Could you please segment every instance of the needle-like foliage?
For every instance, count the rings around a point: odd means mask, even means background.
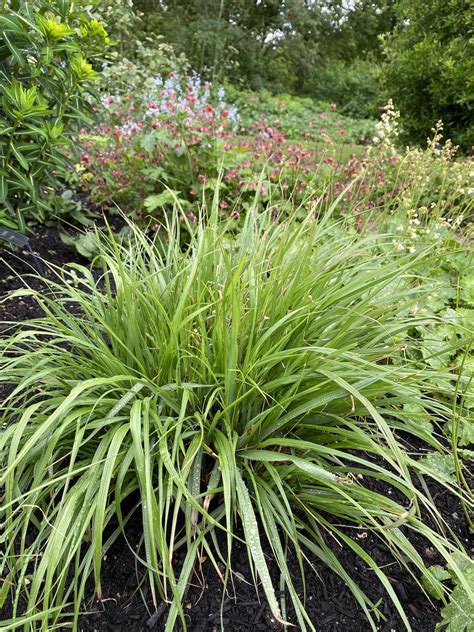
[[[225,581],[232,580],[231,551],[236,537],[245,537],[255,582],[261,582],[275,619],[284,623],[290,604],[276,594],[268,553],[272,553],[294,612],[291,623],[306,631],[318,628],[305,611],[305,595],[298,592],[289,571],[288,555],[296,556],[303,576],[309,559],[316,556],[342,577],[367,615],[369,628],[375,630],[378,612],[332,551],[330,538],[353,550],[373,572],[395,604],[408,630],[410,623],[387,577],[354,534],[361,528],[372,531],[416,580],[429,573],[410,540],[411,533],[421,534],[465,585],[466,581],[457,566],[462,547],[448,530],[421,480],[427,475],[450,487],[450,483],[405,449],[410,434],[442,453],[442,443],[413,419],[413,402],[441,423],[449,419],[449,375],[406,360],[402,350],[413,343],[403,309],[413,298],[403,278],[413,275],[422,253],[402,256],[391,248],[391,235],[356,237],[340,230],[329,214],[321,221],[271,223],[270,217],[250,214],[237,237],[214,219],[198,226],[187,249],[181,250],[178,223],[169,226],[167,238],[152,242],[136,228],[127,244],[106,238],[97,261],[103,270],[99,279],[81,266],[72,266],[65,278],[37,296],[46,316],[24,324],[3,340],[1,378],[14,388],[3,404],[3,424],[0,444],[3,569],[0,606],[10,597],[14,608],[7,629],[51,630],[71,619],[76,630],[88,576],[94,576],[98,599],[107,597],[100,588],[103,555],[132,519],[142,526],[141,548],[133,551],[150,587],[154,609],[165,599],[171,603],[165,630],[171,632],[180,619],[184,626],[182,603],[196,560],[205,553],[209,564],[225,563]],[[185,546],[184,562],[177,566],[175,551]],[[436,532],[422,518],[428,515],[440,528]],[[435,397],[434,384],[444,391],[442,399]]]

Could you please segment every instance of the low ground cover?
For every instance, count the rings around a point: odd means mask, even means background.
[[[208,205],[217,191],[222,215],[238,221],[252,205],[257,193],[260,207],[292,210],[310,197],[321,213],[347,188],[346,194],[339,199],[338,212],[351,214],[355,220],[369,209],[392,210],[403,207],[405,211],[449,215],[455,207],[458,215],[467,218],[472,212],[472,169],[469,161],[456,159],[456,149],[448,142],[444,148],[441,126],[435,128],[425,150],[412,149],[400,150],[397,145],[399,115],[390,102],[381,121],[373,126],[369,144],[364,147],[343,142],[345,130],[340,127],[334,136],[325,129],[318,131],[317,139],[292,140],[284,124],[251,111],[243,126],[239,108],[226,102],[223,90],[213,97],[209,86],[195,77],[185,82],[174,75],[163,82],[160,78],[152,90],[134,99],[108,96],[103,99],[105,123],[81,136],[83,150],[78,168],[78,184],[92,196],[96,203],[113,213],[117,205],[144,226],[153,225],[177,201],[189,221],[194,222],[204,200]]]
[[[338,110],[338,104],[334,102],[319,102],[309,98],[297,97],[286,94],[274,95],[264,90],[257,92],[238,90],[229,85],[226,90],[227,99],[234,104],[240,116],[240,122],[244,129],[250,129],[256,120],[263,118],[268,121],[271,125],[275,125],[283,130],[288,139],[295,141],[309,139],[317,141],[326,136],[337,139],[341,143],[360,145],[367,144],[375,133],[376,120],[374,118],[352,117],[341,114]]]

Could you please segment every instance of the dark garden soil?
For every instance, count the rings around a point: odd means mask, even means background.
[[[225,596],[223,584],[213,566],[204,554],[199,568],[195,569],[191,585],[184,599],[185,616],[188,630],[195,632],[219,632],[222,624],[226,632],[241,632],[254,630],[273,631],[284,630],[273,619],[261,587],[256,592],[247,558],[246,546],[236,541],[233,547],[232,566],[234,573],[233,584],[229,582]],[[141,533],[139,519],[129,525],[127,533],[128,545],[123,539],[117,540],[108,552],[104,562],[102,579],[103,603],[94,599],[92,586],[83,607],[91,612],[81,617],[79,629],[85,632],[126,630],[132,632],[164,630],[167,612],[166,604],[159,605],[157,613],[152,610],[149,590],[143,582],[142,589],[147,606],[137,592],[137,577],[143,577],[143,572],[138,569],[131,548],[137,548]],[[370,632],[370,627],[362,611],[343,580],[316,558],[310,558],[312,568],[307,567],[305,580],[307,612],[319,632]],[[389,551],[373,534],[345,527],[343,531],[352,536],[385,572],[407,615],[414,632],[433,632],[440,617],[439,604],[430,602]],[[382,632],[404,632],[405,626],[382,586],[373,574],[351,550],[328,537],[327,543],[345,569],[373,603],[377,603],[383,616],[376,628]],[[440,511],[450,526],[469,551],[470,545],[469,534],[462,510],[455,498],[438,485],[430,484],[429,489]],[[423,537],[409,538],[427,565],[443,562]],[[290,572],[299,596],[303,597],[303,586],[295,557],[290,556],[288,561]],[[269,565],[274,579],[274,585],[278,586],[277,568],[272,564],[270,547],[265,545]],[[182,563],[184,551],[179,551],[173,561],[178,569]],[[288,620],[296,621],[287,594]],[[226,550],[224,538],[219,536],[218,540],[224,554]]]
[[[136,563],[132,550],[137,550],[141,536],[139,512],[127,527],[127,542],[122,538],[115,542],[104,559],[102,577],[103,601],[97,603],[91,584],[83,606],[84,615],[79,619],[82,632],[106,632],[110,631],[141,632],[164,630],[167,612],[166,604],[159,605],[158,612],[154,612],[150,592],[145,581],[141,582],[143,571]],[[195,632],[218,632],[222,624],[226,632],[268,631],[283,630],[273,620],[261,588],[256,592],[244,545],[236,541],[233,548],[232,563],[234,574],[225,594],[223,585],[211,562],[202,554],[200,568],[195,569],[184,603],[188,630]],[[370,632],[370,625],[344,582],[317,559],[311,559],[312,568],[308,567],[305,578],[307,611],[319,632]],[[360,530],[345,528],[345,532],[353,537],[386,573],[410,620],[414,632],[433,632],[440,618],[439,603],[431,603],[377,537]],[[35,272],[31,255],[19,252],[13,253],[4,248],[0,252],[0,334],[4,336],[11,327],[5,321],[20,321],[41,315],[41,311],[29,297],[19,297],[6,302],[1,301],[11,292],[24,286],[21,277]],[[405,628],[400,617],[374,573],[366,568],[355,553],[328,536],[327,543],[347,571],[372,602],[377,604],[384,617],[377,626],[381,632],[402,632]],[[30,238],[32,249],[39,257],[56,265],[72,262],[86,263],[72,247],[63,244],[55,228],[40,228]],[[471,545],[466,521],[458,501],[440,486],[429,482],[429,490],[444,518],[468,550]],[[437,555],[423,538],[410,536],[411,542],[427,564],[440,563]],[[299,576],[299,568],[295,558],[290,556],[289,567],[298,593],[302,596],[303,583]],[[174,561],[178,569],[183,561],[184,551],[178,550]],[[36,290],[45,285],[39,278],[28,281]],[[289,604],[287,617],[291,622],[296,620]],[[415,453],[421,451],[420,445],[410,445]],[[46,277],[52,274],[47,266],[43,266]],[[225,541],[219,536],[222,549],[225,555]],[[276,568],[270,567],[278,585]],[[265,549],[270,559],[270,546]],[[2,388],[0,384],[0,401],[2,397]],[[390,493],[380,487],[381,492]]]
[[[73,246],[67,245],[62,242],[57,228],[40,227],[29,235],[31,249],[35,256],[27,250],[13,250],[0,246],[0,301],[5,298],[13,291],[24,288],[26,283],[36,291],[45,287],[40,278],[32,278],[43,275],[50,279],[55,275],[45,262],[49,262],[57,266],[61,266],[71,262],[88,264],[86,260],[81,257]],[[41,316],[41,311],[34,301],[29,297],[20,297],[0,303],[0,320],[3,329],[5,321],[20,321]]]

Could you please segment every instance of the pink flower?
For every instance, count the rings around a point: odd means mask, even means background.
[[[342,129],[339,131],[339,135],[342,136],[344,136],[346,132],[344,132],[346,131]]]
[[[224,180],[228,181],[236,178],[237,176],[237,171],[234,169],[230,169],[226,174],[224,177]]]
[[[219,205],[222,209],[228,208],[229,205],[228,205],[227,201],[223,200],[222,200]]]
[[[334,111],[337,109],[337,104],[333,102],[333,103],[330,104],[330,108],[333,112]]]

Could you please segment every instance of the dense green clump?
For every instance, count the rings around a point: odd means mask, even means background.
[[[442,526],[442,518],[416,481],[430,476],[462,498],[464,493],[435,467],[412,456],[402,437],[415,436],[441,457],[447,453],[439,439],[441,425],[452,417],[452,376],[446,368],[433,368],[416,357],[417,341],[409,334],[414,322],[404,309],[421,297],[409,281],[428,252],[402,254],[393,245],[393,235],[358,236],[330,219],[278,223],[250,211],[239,234],[217,220],[217,200],[206,226],[198,224],[185,251],[180,248],[179,224],[168,227],[170,239],[161,240],[163,226],[152,243],[136,228],[128,243],[105,242],[97,260],[104,270],[99,282],[84,267],[73,266],[66,285],[50,283],[49,293],[36,294],[46,317],[22,325],[2,342],[2,380],[15,388],[2,405],[4,429],[0,445],[5,588],[0,599],[15,595],[13,618],[2,625],[46,630],[73,618],[76,629],[87,576],[94,575],[98,597],[103,597],[100,578],[103,555],[132,519],[142,523],[143,535],[137,561],[150,585],[154,608],[164,599],[172,601],[166,627],[169,632],[183,615],[183,595],[202,546],[210,563],[225,562],[225,581],[230,579],[232,546],[242,526],[254,575],[261,581],[275,619],[288,618],[285,598],[277,599],[262,546],[268,542],[302,631],[318,628],[305,612],[305,597],[296,590],[286,562],[290,551],[298,557],[303,578],[308,554],[317,556],[346,581],[374,631],[378,611],[334,554],[326,538],[334,537],[357,553],[394,602],[408,630],[409,621],[385,573],[358,543],[359,528],[372,531],[415,579],[424,575],[443,598],[446,589],[425,566],[409,537],[420,533],[439,553],[468,595],[472,592],[460,567],[468,561],[460,544],[445,525],[443,535],[423,523],[422,512],[427,510]],[[181,568],[172,563],[173,554],[181,545],[187,548]],[[227,546],[217,545],[216,530],[224,532]],[[104,540],[104,531],[114,518],[117,526]],[[434,426],[418,423],[419,416],[429,416]],[[340,523],[357,528],[353,534]],[[73,602],[73,615],[64,605]]]

